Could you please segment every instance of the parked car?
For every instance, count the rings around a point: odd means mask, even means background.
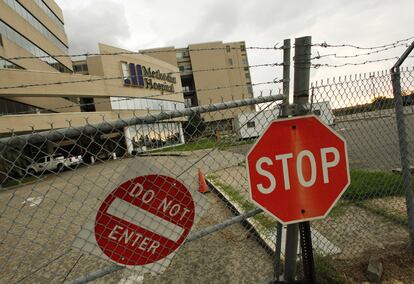
[[[73,156],[66,158],[63,156],[59,155],[56,155],[52,156],[45,156],[39,159],[34,163],[27,167],[26,171],[31,174],[35,174],[47,171],[51,171],[56,170],[60,171],[64,168],[75,166],[81,163],[82,161],[82,157],[80,156]]]
[[[82,163],[83,161],[82,156],[80,155],[76,156],[70,156],[66,159],[66,163],[64,164],[68,167],[71,167],[76,166]]]

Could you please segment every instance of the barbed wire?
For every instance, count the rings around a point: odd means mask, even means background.
[[[110,77],[91,78],[79,80],[57,81],[53,82],[43,83],[25,84],[12,86],[0,86],[0,90],[15,89],[20,88],[39,87],[57,85],[69,84],[80,83],[88,83],[100,81],[110,80],[123,79],[127,78],[131,79],[131,76],[114,76]],[[248,65],[244,66],[230,67],[223,67],[217,68],[203,69],[188,71],[190,73],[209,72],[213,72],[229,70],[234,70],[248,68],[270,67],[274,67],[283,66],[283,63],[263,63],[265,64]],[[176,71],[174,72],[169,72],[165,74],[176,74],[187,73],[185,72]],[[85,76],[95,76],[93,75],[82,75]],[[78,74],[81,75],[83,74]]]
[[[194,52],[217,51],[226,51],[229,49],[226,47],[213,47],[209,48],[166,48],[155,50],[151,50],[127,51],[111,52],[103,53],[99,52],[70,54],[59,54],[39,56],[21,56],[6,58],[4,59],[11,60],[34,59],[59,58],[72,58],[94,56],[107,56],[130,55],[139,55],[152,54],[173,52],[182,51]],[[275,45],[271,47],[265,46],[257,46],[235,47],[230,47],[229,50],[239,50],[243,51],[248,50],[277,50],[282,49],[275,44]]]
[[[342,59],[355,58],[363,56],[369,56],[375,54],[382,53],[380,52],[385,52],[389,50],[394,49],[401,46],[408,47],[408,44],[406,43],[401,43],[399,44],[377,50],[364,53],[349,55],[339,55],[335,53],[325,54],[320,55],[318,51],[317,50],[317,55],[311,57],[311,60],[317,60],[328,57],[333,57],[338,59]]]
[[[412,36],[407,38],[399,40],[396,41],[391,43],[377,46],[367,47],[359,46],[352,44],[329,44],[325,41],[321,43],[310,44],[312,45],[310,46],[317,46],[325,48],[342,48],[346,47],[351,48],[362,50],[372,50],[385,48],[394,46],[399,44],[403,42],[406,42],[410,40],[414,39],[414,36]]]
[[[263,85],[267,85],[280,83],[283,81],[276,78],[272,81],[266,81],[257,83],[239,84],[223,86],[218,86],[211,88],[203,88],[191,90],[183,91],[178,91],[167,94],[159,94],[151,95],[139,98],[139,99],[150,99],[160,97],[164,97],[172,95],[182,94],[189,93],[206,92],[210,91],[228,89],[232,88],[251,87]],[[74,107],[79,107],[96,106],[101,104],[116,103],[116,102],[131,101],[138,98],[130,97],[118,99],[98,102],[86,103],[77,103],[73,102],[72,104],[51,109],[46,108],[42,108],[42,110],[55,112],[59,110],[66,109]],[[26,111],[24,112],[15,112],[12,114],[33,114],[33,111]],[[165,100],[171,102],[179,103],[179,101]],[[137,109],[126,109],[126,111],[133,111]],[[8,114],[0,114],[0,116],[4,116]],[[107,97],[95,97],[98,98],[109,98]],[[119,110],[111,110],[114,111],[121,111]],[[261,91],[261,95],[264,93]]]
[[[349,66],[359,66],[374,63],[384,62],[392,60],[397,60],[400,58],[397,56],[393,57],[385,58],[373,60],[367,60],[363,62],[359,62],[353,63],[349,62],[341,64],[330,64],[326,63],[322,64],[311,64],[311,68],[317,69],[323,67],[335,68],[339,68]],[[408,58],[413,58],[414,56],[413,54],[413,56],[409,56]]]

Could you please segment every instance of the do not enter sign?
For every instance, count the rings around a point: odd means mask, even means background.
[[[277,218],[282,223],[287,224],[321,218],[327,215],[336,202],[349,185],[349,173],[346,143],[344,139],[327,126],[315,115],[277,120],[270,124],[247,155],[247,168],[249,176],[249,180],[251,199],[260,207]]]
[[[100,207],[96,216],[95,227],[95,237],[98,245],[107,257],[120,264],[127,265],[143,265],[155,262],[164,258],[173,252],[182,244],[189,233],[194,222],[195,208],[191,194],[181,182],[170,177],[161,175],[147,175],[134,178],[123,183],[108,195]]]

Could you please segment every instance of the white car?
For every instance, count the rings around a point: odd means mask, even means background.
[[[31,174],[41,173],[41,172],[57,170],[61,170],[64,168],[66,168],[80,164],[82,161],[82,157],[80,156],[73,156],[66,158],[62,156],[54,155],[56,156],[45,156],[39,159],[34,163],[27,167],[26,171]]]

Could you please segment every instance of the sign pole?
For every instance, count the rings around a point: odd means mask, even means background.
[[[305,106],[308,102],[309,98],[309,93],[311,57],[311,50],[312,40],[310,36],[295,39],[295,52],[294,75],[294,104],[297,106],[295,115],[305,115],[308,111]],[[309,221],[299,223],[300,240],[302,251],[302,255],[304,274],[306,282],[311,284],[315,283],[315,273],[313,253],[310,223]]]
[[[311,36],[299,38],[295,38],[295,51],[294,74],[294,101],[295,111],[294,116],[306,114],[305,105],[308,101],[309,95],[310,69],[311,45]],[[296,274],[296,268],[298,241],[298,224],[292,224],[287,226],[285,261],[285,272],[284,276],[286,281],[294,281]]]
[[[281,228],[278,224],[275,258],[275,271],[274,282],[293,283],[315,283],[316,278],[312,247],[312,235],[309,221],[324,218],[330,211],[350,184],[350,178],[346,140],[314,114],[307,115],[308,109],[310,66],[311,37],[295,39],[295,69],[294,100],[295,104],[286,108],[287,115],[297,117],[287,117],[275,120],[270,123],[246,155],[246,165],[249,183],[250,200],[260,208],[276,218],[279,223],[287,226],[285,252],[284,274],[279,278],[280,268],[278,258],[281,247]],[[299,231],[305,275],[306,279],[297,279],[298,243]]]
[[[313,255],[313,251],[311,235],[310,222],[308,221],[299,223],[300,239],[301,246],[302,250],[302,255],[304,275],[307,283],[312,284],[316,283],[315,272],[315,268]]]

